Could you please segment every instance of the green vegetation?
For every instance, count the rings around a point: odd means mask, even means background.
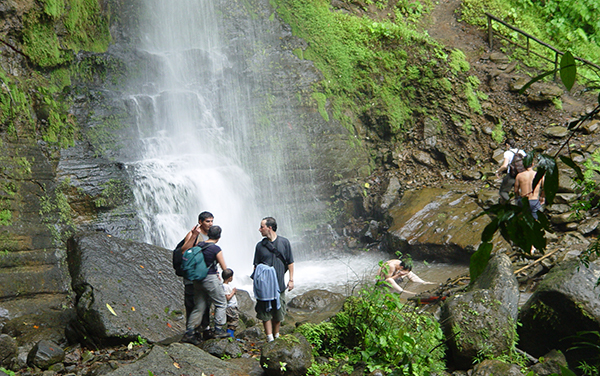
[[[562,51],[570,51],[575,55],[596,62],[600,61],[600,3],[595,0],[548,0],[542,2],[531,0],[464,0],[461,12],[464,21],[487,28],[487,20],[484,12],[488,12],[497,17],[519,28],[541,40],[552,45]],[[497,23],[493,23],[494,31],[502,34],[525,46],[524,37]],[[534,42],[530,44],[531,50],[554,61],[554,53]],[[540,66],[540,59],[533,55],[528,56],[522,53],[521,58],[531,66],[547,69],[552,64]],[[592,77],[584,66],[580,70],[587,77]]]
[[[503,129],[503,125],[501,121],[494,127],[492,131],[492,135],[491,136],[494,142],[495,142],[499,144],[504,140],[505,134],[504,130]]]
[[[18,39],[22,40],[22,45],[17,46],[29,59],[34,66],[27,74],[12,76],[0,66],[0,129],[4,133],[3,140],[18,139],[22,142],[34,143],[42,139],[51,153],[73,145],[76,137],[78,127],[74,116],[69,113],[72,103],[64,87],[70,86],[73,77],[91,77],[88,66],[90,58],[83,59],[77,66],[69,65],[75,53],[81,50],[96,52],[104,52],[110,41],[108,15],[102,11],[99,0],[42,0],[33,5],[23,17],[22,35]],[[10,180],[24,177],[31,173],[32,161],[18,155],[19,150],[8,149],[0,143],[2,168],[0,172]],[[10,225],[13,219],[11,204],[18,192],[19,187],[14,184],[0,181],[0,225]],[[51,200],[45,198],[46,210],[61,203],[58,198]]]
[[[416,308],[401,302],[398,294],[389,293],[386,287],[378,286],[363,291],[357,296],[350,297],[344,305],[343,309],[329,321],[316,324],[304,324],[297,329],[313,346],[314,355],[330,359],[326,364],[314,363],[308,373],[318,375],[322,373],[337,370],[336,374],[350,370],[359,363],[365,363],[369,372],[377,369],[396,375],[428,375],[444,369],[443,359],[444,355],[443,335],[439,324],[435,318],[423,312],[417,312]]]
[[[383,0],[361,2],[350,0],[343,1],[350,7],[364,10],[372,6],[388,10],[388,18],[382,21],[331,10],[330,1],[284,0],[272,0],[279,14],[292,28],[293,34],[307,41],[309,46],[304,51],[294,50],[296,56],[312,60],[325,78],[314,87],[315,93],[311,96],[325,121],[329,119],[325,106],[327,102],[332,116],[343,123],[352,134],[360,133],[355,128],[359,122],[373,129],[383,139],[402,140],[405,132],[413,127],[415,115],[428,113],[424,103],[429,107],[438,105],[425,99],[425,90],[436,90],[442,97],[452,91],[452,85],[446,76],[462,74],[470,69],[464,54],[456,49],[451,55],[452,69],[447,66],[448,54],[424,33],[417,31],[416,23],[432,4],[416,1],[399,1],[395,5]],[[477,108],[478,101],[475,94],[471,100],[473,107]]]
[[[24,18],[23,43],[23,52],[37,65],[41,67],[53,67],[70,62],[73,57],[73,53],[83,50],[94,52],[102,52],[106,50],[110,41],[109,24],[108,19],[101,11],[99,2],[95,0],[42,0],[43,8],[31,10]],[[67,32],[60,36],[56,31],[57,27],[65,28]]]
[[[539,212],[537,220],[532,217],[528,207],[527,199],[523,197],[523,206],[519,207],[508,203],[494,205],[483,211],[493,219],[483,231],[481,237],[481,243],[478,249],[471,257],[470,267],[471,283],[475,282],[487,265],[493,247],[491,242],[494,235],[498,230],[506,240],[516,246],[522,252],[527,254],[533,245],[543,254],[546,247],[546,233],[551,227],[543,212]],[[599,185],[590,177],[597,171],[597,155],[584,164],[585,173],[579,164],[573,160],[571,152],[565,154],[560,153],[570,145],[572,135],[579,130],[584,123],[600,114],[600,94],[597,106],[568,127],[570,132],[553,156],[541,154],[537,156],[537,172],[533,182],[534,187],[544,178],[544,184],[543,188],[546,198],[546,205],[552,205],[559,186],[559,169],[557,160],[572,169],[579,183],[583,193],[591,195],[578,200],[576,206],[580,211],[591,207],[593,200],[598,206],[596,193]],[[578,64],[570,52],[566,52],[562,57],[558,68],[535,77],[520,90],[521,95],[532,83],[558,72],[565,87],[569,90],[573,87],[577,77]],[[579,257],[580,266],[589,267],[591,261],[597,259],[600,255],[600,240],[596,239]],[[583,361],[577,366],[587,375],[597,375],[600,363],[600,355],[596,355],[590,362]],[[590,347],[596,350],[600,349],[597,345],[597,340],[600,335],[596,332],[586,332],[595,338],[590,342],[583,340],[575,344],[580,347]],[[554,313],[541,305],[537,305],[535,315],[543,315],[551,317]],[[561,375],[575,375],[568,368],[561,367]],[[532,160],[535,156],[531,153],[524,158]],[[595,284],[600,286],[600,277]],[[598,80],[600,72],[595,72]]]
[[[14,371],[5,369],[6,368],[0,367],[0,372],[3,372],[9,376],[14,376],[17,374]]]

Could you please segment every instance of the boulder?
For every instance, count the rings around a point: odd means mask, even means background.
[[[483,229],[490,221],[476,201],[467,194],[439,188],[426,188],[424,189],[406,191],[399,203],[391,207],[389,211],[392,222],[384,241],[383,248],[393,254],[399,252],[411,254],[414,259],[431,261],[468,263],[471,255],[478,247]],[[496,237],[494,244],[496,250],[510,247],[502,238]]]
[[[597,230],[599,225],[600,225],[600,220],[596,217],[590,217],[592,218],[587,218],[578,224],[577,230],[584,235],[590,234],[591,233]]]
[[[519,283],[514,275],[512,263],[509,257],[504,254],[495,254],[490,260],[485,270],[474,283],[471,289],[475,290],[480,289],[486,289],[491,291],[499,302],[506,308],[513,320],[516,320],[518,316],[519,290]]]
[[[510,61],[509,57],[503,53],[499,52],[494,52],[490,54],[489,59],[493,62],[497,64],[508,64]]]
[[[434,167],[436,164],[435,160],[433,159],[429,153],[422,151],[418,151],[413,154],[413,159],[417,162],[425,166],[426,167]]]
[[[584,133],[589,134],[595,133],[600,127],[600,121],[598,120],[591,120],[593,121],[586,122],[582,125],[582,129]]]
[[[43,370],[48,369],[50,366],[63,361],[65,357],[65,352],[60,346],[53,342],[45,340],[42,340],[35,345],[28,354],[27,361],[27,365],[37,367]]]
[[[18,348],[16,340],[6,334],[0,334],[0,367],[9,369],[14,362],[17,355]]]
[[[339,293],[335,293],[325,290],[312,290],[295,297],[288,303],[288,307],[309,311],[313,311],[317,312],[327,310],[339,310],[345,300],[345,296]]]
[[[392,205],[393,205],[398,198],[399,197],[399,193],[401,189],[401,185],[399,179],[396,177],[392,177],[389,182],[386,191],[383,196],[381,202],[381,210],[386,210]]]
[[[491,359],[487,359],[474,366],[471,376],[494,376],[498,375],[507,376],[525,376],[521,371],[521,367],[515,364],[508,364],[499,360]]]
[[[65,327],[68,322],[75,317],[75,313],[74,309],[54,306],[53,310],[41,310],[36,313],[32,313],[20,316],[7,321],[2,331],[6,334],[16,339],[19,346],[25,346],[29,349],[36,343],[45,339],[57,343],[62,343],[66,342],[65,333]],[[34,301],[38,301],[42,299],[34,299]],[[18,301],[23,302],[25,298]]]
[[[552,126],[554,127],[549,127],[544,130],[544,134],[546,137],[553,138],[563,138],[568,135],[569,131],[566,127],[560,126]]]
[[[248,375],[237,366],[217,358],[192,345],[187,344],[174,343],[166,347],[155,345],[148,355],[131,364],[123,366],[112,372],[105,374],[108,376],[128,376],[132,375],[147,376],[149,370],[155,375],[176,375],[199,376],[205,375],[224,376],[243,376]]]
[[[172,269],[172,251],[156,246],[119,239],[103,233],[82,233],[71,238],[67,245],[69,269],[72,277],[72,285],[76,295],[76,319],[71,321],[69,339],[89,342],[93,344],[126,343],[137,340],[139,335],[151,342],[159,342],[182,333],[185,328],[185,319],[183,303],[183,285]]]
[[[537,82],[532,85],[527,91],[528,94],[527,97],[528,102],[535,104],[538,103],[547,103],[552,101],[561,97],[563,93],[563,89],[554,84]]]
[[[521,325],[518,330],[520,340],[518,347],[538,358],[554,349],[561,350],[565,354],[569,364],[576,365],[582,360],[591,359],[597,355],[597,351],[586,347],[569,350],[576,342],[589,341],[597,341],[599,337],[583,338],[578,338],[577,333],[587,331],[600,331],[600,287],[596,286],[600,273],[600,265],[596,262],[591,262],[587,268],[576,260],[569,260],[555,266],[544,278],[521,310],[519,317]]]
[[[496,356],[500,355],[513,347],[515,342],[517,307],[519,294],[517,281],[512,273],[512,266],[508,257],[503,254],[492,258],[482,275],[468,292],[461,294],[457,294],[446,301],[442,308],[442,314],[441,321],[448,340],[448,346],[452,354],[452,358],[458,368],[467,369],[472,365],[475,357],[479,355],[490,356]]]
[[[298,333],[291,335],[285,335],[274,341],[269,342],[263,346],[261,353],[260,363],[264,370],[266,375],[305,376],[313,361],[312,348],[304,336]]]
[[[540,362],[530,367],[529,366],[529,371],[533,371],[537,376],[549,376],[553,374],[561,374],[561,366],[567,367],[567,361],[565,356],[559,351],[553,350],[544,355]]]
[[[210,354],[218,358],[228,357],[231,358],[239,358],[242,354],[242,350],[236,341],[231,341],[227,338],[223,339],[213,339],[205,341],[201,344],[200,348]]]

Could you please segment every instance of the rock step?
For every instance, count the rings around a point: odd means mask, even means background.
[[[37,250],[15,251],[0,251],[0,269],[40,265],[54,265],[60,263],[60,256],[54,251],[50,251],[43,249],[35,249]]]
[[[59,264],[45,264],[47,265],[23,266],[0,269],[0,300],[25,295],[31,295],[43,293],[66,293],[69,289],[68,283],[69,279],[68,272],[60,267]]]

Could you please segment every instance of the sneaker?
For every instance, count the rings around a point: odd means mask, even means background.
[[[224,330],[221,328],[216,327],[214,330],[214,337],[217,338],[225,338],[229,337],[229,333],[228,333]]]
[[[205,340],[214,339],[214,331],[211,329],[205,329],[207,330],[203,330],[202,335],[202,339]]]
[[[189,343],[194,345],[198,345],[202,342],[193,334],[190,334],[186,333],[182,338],[180,342],[185,343]]]

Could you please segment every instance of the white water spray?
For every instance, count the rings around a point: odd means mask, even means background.
[[[143,36],[138,50],[147,55],[148,67],[141,74],[143,92],[130,94],[129,104],[136,112],[140,145],[139,158],[129,164],[134,172],[134,193],[142,221],[145,241],[172,249],[197,222],[198,213],[207,210],[215,215],[215,223],[224,229],[219,245],[223,248],[229,266],[239,273],[250,274],[254,244],[260,237],[257,230],[259,216],[256,206],[252,180],[242,168],[233,132],[248,126],[241,117],[236,124],[220,124],[218,118],[219,108],[236,108],[235,83],[229,82],[230,89],[218,96],[214,94],[215,82],[223,81],[223,70],[229,66],[227,60],[220,50],[221,43],[216,32],[215,16],[211,1],[199,0],[146,0],[141,26]]]

